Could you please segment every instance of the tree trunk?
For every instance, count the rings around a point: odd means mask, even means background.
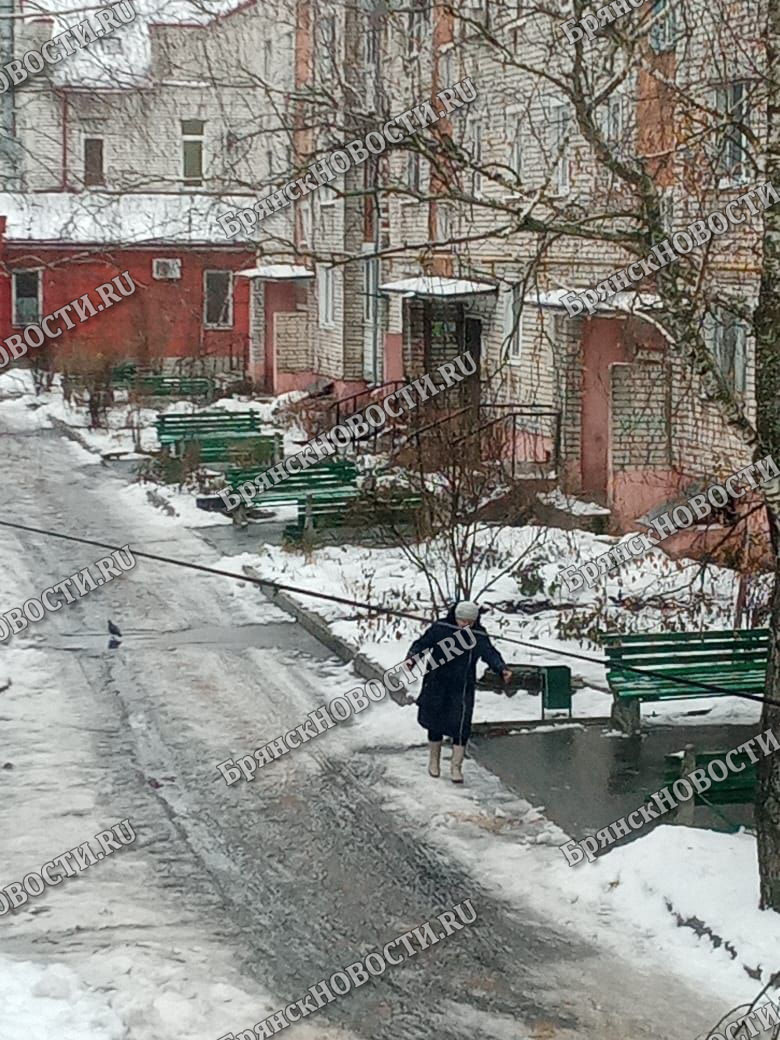
[[[756,381],[757,427],[761,448],[780,461],[780,206],[774,205],[765,212],[761,285],[758,305],[754,319],[756,338]],[[780,912],[780,753],[759,759],[756,817],[760,882],[760,907]],[[776,79],[780,54],[780,0],[769,0],[767,14],[767,68],[768,78],[766,179],[775,185],[780,185],[780,82]],[[766,489],[767,511],[775,560],[775,581],[770,622],[770,648],[766,687],[767,696],[780,701],[780,563],[778,559],[780,520],[780,481],[774,479]],[[771,728],[780,736],[780,707],[764,704],[762,715],[762,731]]]

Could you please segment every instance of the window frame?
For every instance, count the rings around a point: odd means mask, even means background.
[[[652,49],[657,53],[664,53],[676,49],[677,37],[677,13],[672,0],[654,0],[652,7],[652,19],[659,17],[649,32],[649,42]]]
[[[82,137],[82,179],[85,187],[98,187],[105,186],[106,182],[105,173],[105,137],[85,133]],[[98,141],[100,145],[100,180],[89,180],[87,174],[87,145]]]
[[[299,200],[299,211],[301,216],[300,231],[300,245],[313,246],[314,230],[314,222],[313,201],[310,193]]]
[[[730,183],[743,183],[748,179],[747,162],[749,154],[749,138],[742,126],[750,126],[750,108],[748,103],[749,85],[746,79],[734,78],[715,87],[715,108],[722,122],[728,121],[728,125],[721,130],[717,147],[717,165],[719,175]],[[738,87],[740,94],[739,100],[735,102],[734,95]]]
[[[484,121],[482,116],[478,114],[470,114],[466,120],[465,130],[468,143],[469,154],[471,165],[470,174],[471,192],[474,197],[482,197],[484,184],[484,174],[476,167],[484,167],[483,149],[484,141]]]
[[[202,321],[204,329],[215,330],[225,330],[234,328],[234,300],[233,296],[234,284],[234,270],[222,268],[217,269],[209,268],[203,270],[203,300]],[[208,276],[213,274],[228,275],[228,290],[227,294],[228,310],[228,320],[224,323],[214,323],[208,321]]]
[[[409,149],[406,154],[406,171],[405,176],[407,189],[411,192],[415,192],[419,195],[421,191],[422,177],[422,169],[420,153],[413,149]],[[405,200],[408,201],[419,201],[417,198]]]
[[[184,187],[202,187],[205,181],[205,120],[180,120],[181,140],[181,179]],[[185,145],[189,143],[198,143],[200,147],[200,177],[188,177],[185,170],[186,160],[186,150]],[[199,122],[203,125],[200,133],[185,132],[184,123]]]
[[[335,304],[336,293],[335,282],[335,269],[332,265],[317,264],[317,279],[318,323],[320,328],[326,330],[332,330],[336,329]]]
[[[546,103],[549,132],[548,140],[551,159],[561,151],[561,146],[565,141],[572,122],[572,116],[568,100],[554,97],[548,99]],[[567,144],[557,160],[551,174],[556,197],[563,197],[569,194],[571,190],[571,161]]]
[[[714,306],[706,312],[704,323],[704,336],[706,344],[716,368],[726,381],[729,387],[738,398],[744,396],[747,389],[748,343],[749,324],[723,306]],[[727,342],[727,334],[733,334],[734,338],[732,345]],[[723,320],[724,316],[731,316],[731,320],[728,324]],[[729,361],[728,365],[724,365],[724,360]]]
[[[39,324],[43,316],[43,287],[42,266],[33,268],[14,268],[11,273],[11,325],[15,328],[24,328],[32,324]],[[37,317],[33,320],[25,320],[21,322],[17,320],[17,306],[18,298],[16,282],[17,276],[24,274],[35,274],[37,279]],[[32,297],[22,297],[28,300]]]
[[[508,286],[504,294],[504,329],[503,360],[510,365],[515,366],[520,365],[523,360],[523,336],[524,308],[523,303],[524,287],[522,282],[516,282]]]
[[[430,9],[428,0],[410,0],[410,8],[407,15],[406,58],[414,58],[421,54],[429,34],[430,20]]]
[[[441,198],[434,200],[435,208],[435,225],[434,229],[435,233],[435,242],[436,246],[450,246],[453,237],[454,221],[454,216],[453,211],[448,202]]]

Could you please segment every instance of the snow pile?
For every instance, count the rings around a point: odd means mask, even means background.
[[[600,647],[581,634],[571,619],[577,614],[590,617],[588,628],[663,631],[671,621],[677,628],[728,628],[732,623],[737,581],[733,571],[685,560],[671,560],[657,549],[607,578],[606,591],[583,589],[571,595],[560,584],[561,569],[601,554],[613,539],[582,532],[530,526],[483,531],[476,544],[491,547],[473,585],[472,597],[489,608],[484,617],[486,628],[506,661],[540,665],[569,664],[575,683],[573,710],[574,717],[609,717],[612,701]],[[260,576],[316,592],[327,590],[330,594],[412,613],[425,620],[435,617],[426,575],[399,549],[345,545],[320,547],[305,558],[266,544],[261,555],[245,555],[240,559],[256,568]],[[328,622],[332,631],[384,669],[399,662],[426,622],[400,618],[367,620],[352,607],[299,594],[296,601]],[[745,699],[716,697],[644,705],[643,720],[667,724],[687,720],[691,711],[697,712],[697,722],[757,722],[761,706]],[[541,712],[539,698],[519,692],[512,697],[481,690],[477,698],[475,722],[538,720]],[[447,590],[447,562],[429,551],[431,569],[442,590]],[[530,578],[536,591],[523,591]],[[584,655],[589,661],[564,654]]]
[[[126,1035],[125,1025],[111,1008],[105,995],[88,989],[77,974],[65,965],[22,962],[0,957],[0,1037],[4,1040],[27,1040],[31,1037],[55,1036],[58,1040],[122,1040]]]
[[[586,862],[576,868],[577,888],[595,904],[607,905],[634,919],[642,927],[661,936],[670,933],[664,940],[682,949],[694,946],[705,952],[712,952],[716,961],[733,961],[751,971],[761,970],[763,983],[780,967],[780,915],[772,911],[760,911],[756,839],[748,833],[729,834],[695,828],[665,825],[655,828],[638,841],[619,846],[590,865]],[[694,917],[701,924],[691,928]]]

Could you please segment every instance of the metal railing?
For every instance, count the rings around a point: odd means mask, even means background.
[[[480,406],[480,421],[478,426],[455,440],[452,446],[456,446],[474,438],[478,438],[486,431],[492,431],[501,423],[504,436],[510,443],[509,474],[513,480],[517,477],[519,466],[544,468],[549,473],[559,469],[561,441],[561,411],[540,406],[519,406],[515,404],[482,404]],[[491,418],[488,413],[494,410],[502,413]]]
[[[391,380],[337,399],[329,406],[329,413],[336,413],[330,415],[330,426],[338,425],[344,419],[361,411],[365,407],[372,403],[378,403],[393,392],[406,384],[404,380]],[[367,398],[362,405],[357,402],[362,398]],[[381,390],[386,392],[380,394]]]

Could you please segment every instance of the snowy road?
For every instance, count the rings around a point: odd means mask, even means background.
[[[138,842],[0,919],[0,977],[17,981],[18,1023],[0,1008],[0,1040],[53,1034],[65,1040],[171,1040],[178,1035],[207,1040],[244,1029],[303,994],[315,982],[464,899],[473,899],[477,923],[328,1006],[291,1030],[300,1038],[448,1039],[478,1035],[509,1040],[625,1039],[692,1040],[726,1010],[721,1004],[651,970],[645,973],[524,907],[498,900],[485,879],[442,848],[418,814],[406,814],[390,795],[397,780],[388,755],[345,750],[356,743],[328,733],[262,770],[254,782],[225,786],[214,765],[226,757],[246,753],[297,723],[324,699],[353,686],[346,670],[253,588],[140,559],[135,570],[30,628],[0,648],[0,686],[7,675],[14,685],[0,696],[0,881],[6,885],[121,819],[131,819]],[[205,563],[218,560],[203,539],[151,511],[130,510],[119,479],[81,448],[47,430],[29,431],[29,420],[5,406],[0,414],[7,519]],[[96,549],[0,528],[3,611],[19,604],[103,554]],[[119,650],[107,651],[106,620],[118,621],[125,637]],[[35,972],[19,960],[47,968],[32,997],[24,993]],[[98,990],[88,1000],[77,979]]]

